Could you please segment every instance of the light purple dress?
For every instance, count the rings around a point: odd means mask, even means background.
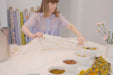
[[[59,36],[59,28],[60,26],[64,27],[69,24],[71,23],[69,21],[64,18],[66,17],[62,17],[64,16],[60,13],[59,12],[59,17],[56,17],[53,13],[51,17],[49,17],[45,18],[42,12],[38,12],[40,13],[33,13],[30,17],[28,21],[26,21],[24,25],[27,26],[30,31],[34,34],[37,32],[41,32],[41,33],[55,36]],[[32,39],[29,38],[29,43]]]

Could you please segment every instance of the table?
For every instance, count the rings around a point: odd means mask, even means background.
[[[75,55],[74,54],[78,51],[76,50],[69,50],[61,49],[63,50],[59,49],[56,49],[52,50],[34,50],[20,55],[16,55],[9,58],[10,59],[4,62],[0,63],[0,75],[29,75],[31,73],[36,73],[36,75],[39,73],[41,74],[39,75],[48,75],[48,68],[52,66],[62,66],[62,60],[66,58],[75,58]],[[106,46],[102,45],[92,42],[88,42],[88,43],[97,47],[98,47],[98,55],[103,56],[104,58],[105,52],[105,47]],[[84,69],[87,69],[91,66],[87,67],[89,66],[78,66],[78,69],[76,74],[80,72],[80,71]],[[110,62],[112,64],[113,64],[113,60],[111,59],[106,58],[106,60]],[[73,74],[72,72],[71,74],[67,73],[66,75],[75,75],[75,73]],[[68,40],[75,41],[75,39],[73,39],[71,38],[71,39]],[[113,75],[113,73],[111,74],[112,75]],[[13,46],[12,44],[11,46]],[[22,45],[21,47],[23,47]],[[113,69],[113,66],[112,67]]]

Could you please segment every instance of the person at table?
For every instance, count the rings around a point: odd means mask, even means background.
[[[57,5],[59,1],[60,0],[42,0],[41,6],[39,10],[30,16],[29,20],[25,22],[25,23],[22,28],[22,30],[24,33],[26,35],[31,38],[28,40],[30,41],[35,38],[39,37],[39,38],[43,37],[43,34],[46,34],[55,36],[59,36],[59,28],[60,26],[65,27],[71,31],[78,36],[78,42],[79,40],[78,44],[81,45],[85,44],[84,43],[84,41],[86,41],[84,37],[82,35],[73,24],[72,24],[58,11],[57,10]]]

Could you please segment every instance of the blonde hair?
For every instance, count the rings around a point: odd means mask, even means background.
[[[60,1],[58,0],[42,0],[41,6],[39,10],[35,12],[43,12],[44,13],[44,17],[48,17],[48,3],[50,2],[54,3],[58,3]],[[56,8],[55,12],[52,13],[55,14],[56,17],[59,17],[59,10],[58,12]]]

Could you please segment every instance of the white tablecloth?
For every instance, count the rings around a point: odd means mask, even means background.
[[[62,64],[62,60],[66,58],[73,58],[77,59],[75,57],[75,53],[79,50],[73,50],[65,49],[67,50],[63,49],[62,50],[60,49],[56,49],[52,50],[34,50],[23,54],[17,55],[12,55],[7,61],[0,63],[0,75],[28,75],[34,73],[40,73],[40,75],[48,75],[48,68],[52,66],[63,66]],[[88,42],[88,44],[98,47],[98,55],[100,55],[104,57],[105,53],[105,46],[91,42]],[[75,75],[80,72],[80,71],[84,69],[84,70],[89,68],[90,66],[89,67],[87,66],[78,66],[78,71],[77,69],[76,73],[72,74],[74,73],[69,74],[71,73],[66,73],[66,75]],[[111,59],[107,59],[106,57],[106,60],[113,64],[112,60]],[[75,39],[69,39],[67,40],[75,41]],[[21,49],[22,47],[25,47],[23,46],[20,47],[16,47],[16,48],[20,48]],[[15,45],[11,45],[12,48]],[[91,62],[89,62],[90,64],[91,65]],[[112,73],[111,75],[113,75]]]

